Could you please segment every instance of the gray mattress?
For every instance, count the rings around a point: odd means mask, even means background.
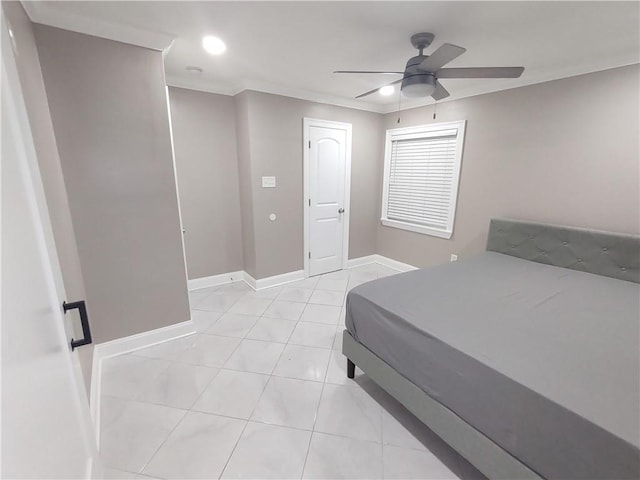
[[[471,259],[388,277],[361,285],[351,290],[347,298],[346,325],[353,337],[400,373],[543,477],[561,479],[640,478],[640,369],[639,362],[640,284],[533,262],[494,252],[486,252]]]

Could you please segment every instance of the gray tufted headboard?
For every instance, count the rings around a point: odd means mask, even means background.
[[[501,219],[491,219],[486,250],[510,255],[532,261],[591,273],[623,280],[640,283],[640,237],[635,236],[568,227],[533,223]]]

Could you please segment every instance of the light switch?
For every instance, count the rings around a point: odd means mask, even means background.
[[[276,177],[274,176],[262,176],[262,187],[265,188],[275,188],[276,186]]]

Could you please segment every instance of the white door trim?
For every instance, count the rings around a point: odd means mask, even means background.
[[[167,108],[168,121],[171,150],[172,162],[176,192],[176,197],[178,209],[178,214],[180,231],[180,235],[183,255],[183,259],[185,270],[185,275],[187,283],[189,282],[188,267],[187,263],[185,241],[184,236],[186,232],[184,227],[181,206],[179,191],[178,176],[176,161],[174,139],[169,91],[169,87],[165,85],[165,93]]]
[[[309,140],[310,142],[309,131],[310,127],[323,127],[328,128],[341,129],[346,131],[346,162],[345,166],[344,215],[343,252],[342,269],[347,268],[349,244],[350,204],[351,178],[352,134],[352,125],[348,123],[337,122],[304,117],[303,122],[303,208],[304,215],[303,246],[304,277],[309,277],[309,192],[310,188],[309,181]]]

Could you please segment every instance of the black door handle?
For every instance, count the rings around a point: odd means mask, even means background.
[[[70,303],[63,302],[63,309],[65,313],[70,310],[78,308],[83,332],[83,339],[77,340],[71,339],[71,345],[72,351],[77,347],[90,344],[92,343],[92,339],[89,325],[87,312],[86,308],[85,301],[79,301]]]

